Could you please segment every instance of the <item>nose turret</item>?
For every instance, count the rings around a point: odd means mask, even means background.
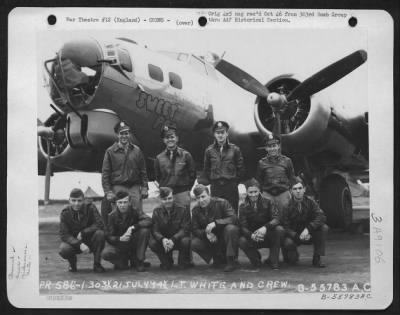
[[[50,78],[50,93],[51,97],[57,106],[65,112],[69,112],[72,109],[80,109],[90,104],[91,100],[95,93],[100,80],[103,68],[103,55],[102,50],[98,42],[93,39],[79,39],[66,42],[58,52],[56,58],[45,62],[45,66]],[[51,63],[51,70],[47,65]]]
[[[66,43],[62,47],[59,52],[59,57],[63,60],[69,60],[78,66],[83,67],[88,67],[90,68],[99,66],[99,61],[103,59],[102,52],[100,47],[98,43],[93,39],[78,39],[76,40],[72,40]]]

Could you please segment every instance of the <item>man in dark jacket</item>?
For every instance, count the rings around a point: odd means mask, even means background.
[[[258,162],[256,173],[256,178],[260,184],[263,196],[273,200],[281,215],[288,204],[291,196],[290,193],[290,183],[293,179],[295,175],[293,165],[290,158],[281,154],[281,143],[280,136],[274,135],[270,135],[265,140],[265,149],[268,154]]]
[[[130,197],[130,202],[135,209],[142,210],[142,198],[148,198],[148,180],[145,159],[139,147],[130,142],[131,128],[126,122],[122,121],[116,125],[114,129],[118,137],[118,142],[115,143],[105,151],[102,169],[102,184],[105,195],[101,209],[103,219],[106,225],[108,214],[112,211],[111,202],[115,199],[115,194],[119,191],[125,191],[129,193]]]
[[[254,267],[259,267],[261,263],[261,256],[258,250],[260,248],[270,248],[270,254],[267,260],[273,270],[279,269],[279,256],[280,248],[284,235],[284,230],[279,224],[279,214],[277,209],[271,200],[264,197],[260,194],[260,185],[257,180],[252,179],[245,182],[247,195],[244,201],[240,206],[239,211],[239,224],[242,235],[239,240],[239,246],[245,253]]]
[[[161,137],[166,147],[166,149],[157,156],[154,163],[155,178],[159,187],[170,187],[173,191],[174,202],[176,206],[183,207],[190,209],[190,201],[191,203],[190,191],[196,178],[196,170],[194,161],[190,153],[182,148],[178,147],[178,143],[179,139],[177,133],[176,128],[172,126],[164,126],[161,133]]]
[[[109,261],[114,264],[114,268],[118,270],[127,269],[129,259],[131,262],[131,267],[135,266],[137,271],[141,272],[145,271],[144,261],[146,250],[150,236],[151,218],[144,214],[142,210],[134,209],[129,203],[129,194],[125,191],[119,191],[116,195],[116,209],[109,214],[106,237],[108,245],[104,250],[102,254],[103,259]]]
[[[235,268],[235,263],[234,259],[238,252],[239,230],[238,226],[236,226],[237,218],[231,205],[227,200],[219,198],[211,197],[207,187],[200,184],[193,189],[198,203],[192,210],[192,231],[193,235],[192,244],[192,250],[197,253],[208,263],[213,257],[213,265],[217,267],[227,262],[224,272],[232,272]]]
[[[175,204],[172,188],[166,187],[160,187],[160,194],[161,206],[154,209],[152,219],[153,224],[152,229],[152,236],[150,239],[149,246],[158,257],[161,263],[160,268],[168,271],[173,265],[173,250],[179,250],[178,262],[178,266],[183,269],[191,267],[190,258],[190,208],[179,206]]]
[[[91,203],[85,203],[82,190],[75,188],[70,192],[69,202],[69,206],[63,209],[60,216],[60,237],[62,241],[59,254],[69,262],[69,272],[77,272],[77,254],[93,252],[94,258],[94,264],[93,268],[94,272],[103,272],[105,271],[101,264],[101,253],[104,247],[105,239],[102,220],[95,205]]]
[[[211,184],[210,188],[212,197],[217,197],[227,199],[237,214],[238,212],[238,204],[239,198],[238,185],[244,172],[244,165],[242,153],[239,147],[229,142],[228,136],[229,124],[223,121],[217,121],[213,127],[215,142],[208,147],[205,151],[204,160],[204,168],[202,176],[198,180],[200,184]]]
[[[282,249],[285,260],[290,263],[296,263],[298,260],[297,246],[301,244],[313,244],[314,248],[314,253],[312,263],[313,267],[321,268],[325,267],[320,257],[325,255],[325,244],[328,227],[325,223],[326,221],[326,216],[315,201],[311,197],[305,196],[305,187],[301,178],[296,177],[293,181],[291,186],[292,196],[287,209],[284,211],[283,220],[283,225],[285,229],[285,237]]]

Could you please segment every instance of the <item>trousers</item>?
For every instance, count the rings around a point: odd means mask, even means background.
[[[209,242],[208,238],[202,239],[195,237],[193,238],[191,243],[192,251],[196,252],[202,259],[208,263],[211,261],[211,257],[216,262],[222,263],[225,262],[227,257],[236,257],[238,252],[239,234],[239,228],[233,224],[229,224],[225,226],[222,232],[217,234],[217,241],[214,243]]]
[[[286,236],[283,242],[282,250],[285,258],[289,253],[297,250],[297,246],[304,245],[313,245],[314,255],[321,256],[325,256],[325,247],[327,234],[329,229],[327,225],[324,224],[319,228],[315,230],[310,230],[310,234],[311,236],[310,240],[306,241],[299,240],[298,237],[294,239]]]
[[[270,248],[270,252],[269,259],[271,263],[275,264],[279,264],[279,259],[280,247],[283,240],[285,231],[282,226],[277,226],[273,229],[268,229],[263,242],[256,242],[243,236],[240,237],[239,241],[239,245],[240,249],[244,252],[249,259],[252,264],[256,265],[260,260],[259,248]]]
[[[105,248],[102,253],[102,258],[116,265],[123,264],[121,265],[127,264],[128,260],[132,260],[135,262],[144,261],[145,257],[145,253],[147,248],[150,236],[150,229],[146,228],[140,228],[135,233],[134,231],[130,238],[128,242],[120,242],[116,245],[107,244]]]
[[[101,253],[104,248],[105,244],[105,235],[103,230],[97,230],[91,234],[85,236],[82,240],[83,243],[87,245],[94,256],[94,263],[101,263]],[[67,260],[71,263],[76,263],[77,259],[76,255],[82,253],[79,246],[73,246],[67,243],[62,242],[59,249],[59,253],[61,257]]]
[[[234,210],[236,215],[238,215],[238,210],[239,194],[237,182],[232,180],[230,181],[224,181],[220,183],[217,181],[211,183],[210,188],[211,192],[211,196],[226,199],[230,203]]]
[[[172,260],[172,255],[174,250],[179,250],[178,261],[178,265],[183,266],[187,265],[191,262],[190,255],[190,246],[191,242],[190,237],[184,237],[174,244],[173,249],[167,253],[165,251],[162,243],[158,241],[151,237],[149,242],[149,246],[154,253],[156,254],[160,261],[164,265],[168,265]]]

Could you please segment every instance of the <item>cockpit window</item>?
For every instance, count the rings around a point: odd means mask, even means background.
[[[177,89],[182,89],[182,81],[181,77],[177,74],[173,72],[169,72],[169,81],[171,85]]]
[[[132,64],[131,59],[129,53],[126,49],[119,47],[118,46],[117,51],[119,60],[121,68],[129,72],[132,72]]]
[[[149,76],[153,79],[162,82],[164,81],[163,74],[163,72],[161,68],[157,66],[150,64],[148,66]]]
[[[197,72],[203,75],[207,75],[207,71],[206,71],[204,63],[198,59],[196,57],[192,56],[189,63],[196,71]]]

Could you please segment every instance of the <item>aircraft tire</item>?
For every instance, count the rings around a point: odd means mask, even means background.
[[[352,221],[352,201],[351,192],[348,185],[345,180],[345,179],[338,175],[333,175],[335,176],[330,176],[324,180],[321,186],[320,193],[320,204],[321,208],[327,216],[327,225],[331,228],[336,228],[347,229],[351,225]]]

